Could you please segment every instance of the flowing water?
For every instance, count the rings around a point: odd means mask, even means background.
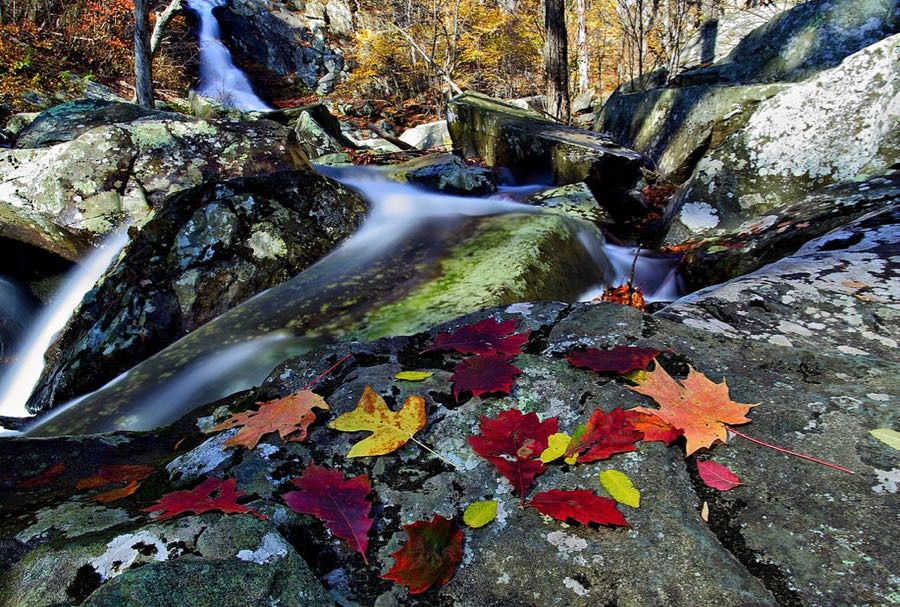
[[[200,82],[196,92],[201,96],[212,100],[222,105],[245,111],[265,111],[273,109],[256,95],[248,78],[234,63],[230,51],[221,40],[221,32],[219,23],[213,12],[215,8],[226,4],[225,0],[189,0],[188,6],[198,14],[200,25],[198,34],[200,54]]]
[[[73,268],[61,287],[44,309],[36,318],[14,354],[14,363],[0,380],[0,416],[25,417],[29,415],[25,408],[25,404],[39,378],[44,367],[44,355],[58,333],[66,324],[86,294],[93,286],[126,244],[128,238],[125,230],[112,235],[99,247],[86,256],[79,265]]]
[[[416,332],[431,324],[428,319],[404,318],[403,326],[377,325],[369,315],[408,296],[425,281],[441,276],[441,261],[484,226],[528,221],[542,210],[507,199],[508,191],[491,198],[458,197],[430,192],[385,180],[377,169],[357,167],[347,172],[327,172],[360,192],[370,205],[370,214],[357,233],[329,255],[295,277],[256,296],[210,322],[93,393],[59,407],[28,431],[32,435],[82,434],[125,429],[142,430],[169,423],[195,407],[258,384],[280,361],[321,345],[349,339],[372,339],[387,334]],[[570,232],[570,243],[583,263],[564,278],[570,293],[542,292],[538,297],[573,301],[599,284],[607,284],[619,272],[627,252],[607,244],[596,226],[577,219],[559,218]],[[444,321],[466,311],[450,309]]]
[[[6,368],[14,358],[18,349],[17,345],[22,335],[30,324],[33,312],[32,305],[24,291],[12,280],[0,275],[0,379],[5,375]]]

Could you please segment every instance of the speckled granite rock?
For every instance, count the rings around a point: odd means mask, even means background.
[[[839,65],[782,91],[761,103],[743,127],[699,161],[692,177],[675,197],[668,211],[672,223],[666,241],[675,244],[698,234],[713,235],[732,232],[744,222],[757,219],[784,205],[794,202],[810,191],[830,184],[877,175],[891,168],[900,156],[900,76],[896,67],[900,58],[900,38],[899,34],[868,47],[847,58]]]
[[[295,162],[288,147],[288,129],[268,121],[244,122],[190,120],[181,115],[149,110],[121,103],[82,101],[63,105],[43,113],[18,136],[17,149],[0,150],[0,210],[40,226],[42,222],[51,223],[61,230],[86,238],[110,232],[126,222],[140,222],[170,194],[210,180],[263,174],[295,168]],[[50,232],[48,237],[59,243],[55,251],[62,255],[78,245],[64,243]],[[4,229],[4,236],[15,237],[16,232]],[[33,238],[25,242],[41,244]]]
[[[286,361],[257,389],[209,405],[166,427],[151,433],[48,440],[4,439],[0,444],[0,465],[7,488],[40,473],[60,458],[72,464],[43,487],[0,492],[0,535],[7,554],[2,582],[7,597],[49,570],[57,571],[55,588],[43,588],[29,605],[53,605],[77,593],[91,605],[138,605],[179,572],[218,570],[242,580],[261,574],[239,555],[290,559],[296,550],[337,605],[514,605],[727,606],[816,606],[889,604],[900,590],[893,572],[900,566],[891,533],[897,506],[899,454],[868,435],[868,429],[896,426],[899,361],[890,342],[897,338],[897,212],[888,208],[808,244],[801,252],[743,279],[698,294],[651,316],[615,304],[520,304],[468,316],[422,334],[363,344],[339,344]],[[562,355],[578,346],[634,344],[669,350],[658,359],[672,374],[683,375],[689,364],[716,380],[726,378],[734,400],[757,403],[744,433],[852,468],[851,476],[737,439],[686,459],[679,445],[641,444],[637,452],[574,467],[552,466],[532,489],[598,488],[597,473],[612,468],[626,472],[643,494],[640,509],[623,508],[631,528],[613,529],[565,525],[521,508],[508,483],[472,452],[465,438],[476,430],[479,417],[511,407],[557,417],[565,430],[586,419],[592,409],[650,403],[627,389],[625,382],[573,368]],[[514,319],[534,333],[516,364],[523,370],[510,396],[453,400],[449,378],[456,356],[422,351],[438,332],[488,316]],[[404,536],[399,525],[438,514],[459,517],[466,505],[481,498],[499,501],[498,520],[479,530],[466,530],[462,564],[447,586],[416,597],[380,578]],[[278,497],[311,461],[372,478],[375,521],[371,534],[368,567],[314,518],[292,514]],[[283,443],[270,435],[252,452],[221,451],[222,435],[203,434],[228,413],[296,390],[349,350],[355,357],[315,386],[332,407],[311,428],[308,443]],[[349,460],[344,455],[358,436],[329,430],[324,422],[354,407],[364,386],[371,385],[394,406],[413,393],[427,398],[429,423],[417,436],[453,462],[452,467],[410,444],[387,456]],[[174,487],[190,487],[209,474],[233,477],[275,527],[246,517],[206,515],[157,524],[138,511]],[[135,495],[104,507],[71,495],[74,481],[109,462],[146,463],[158,470]],[[744,485],[724,494],[705,487],[696,472],[696,460],[711,457],[739,474]],[[177,540],[197,525],[253,530],[215,532],[217,548],[201,547],[201,540]],[[435,375],[418,384],[393,379],[398,370],[430,369]],[[117,579],[103,580],[114,550],[124,552]],[[228,584],[216,572],[209,596]],[[708,523],[699,516],[704,501],[709,507]],[[140,551],[133,543],[139,536],[149,539]],[[134,563],[165,560],[140,569]]]

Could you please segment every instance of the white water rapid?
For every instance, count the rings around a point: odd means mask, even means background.
[[[221,32],[219,23],[213,12],[214,8],[225,5],[225,0],[189,0],[188,6],[197,13],[200,21],[199,36],[200,64],[200,82],[196,92],[201,96],[228,107],[232,107],[244,111],[265,111],[273,109],[256,95],[248,78],[234,63],[230,51],[221,40]]]
[[[127,231],[123,230],[110,236],[96,249],[91,252],[72,270],[58,291],[44,309],[33,321],[30,328],[21,341],[12,366],[7,371],[0,381],[0,416],[15,417],[26,417],[30,415],[25,408],[25,404],[39,378],[44,367],[44,355],[59,331],[63,329],[85,295],[89,291],[118,255],[128,241]]]

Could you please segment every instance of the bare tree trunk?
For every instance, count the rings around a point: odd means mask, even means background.
[[[549,114],[561,121],[568,122],[570,117],[570,104],[569,91],[567,35],[565,19],[565,0],[545,0],[545,8],[544,15],[546,38],[544,52],[544,60],[547,79],[547,109]]]
[[[171,20],[178,11],[182,9],[182,0],[171,0],[164,10],[156,15],[156,20],[150,41],[150,50],[151,56],[155,56],[158,51],[166,28]]]
[[[576,0],[576,10],[577,22],[576,43],[578,59],[578,92],[583,93],[589,88],[590,52],[587,37],[586,0]]]
[[[152,108],[154,104],[154,93],[152,75],[152,57],[150,51],[149,11],[149,0],[135,0],[134,5],[135,30],[134,35],[135,69],[135,88],[137,101],[139,105]]]

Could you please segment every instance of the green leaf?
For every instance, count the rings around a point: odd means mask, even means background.
[[[640,491],[634,488],[633,484],[629,477],[623,473],[616,470],[605,470],[599,474],[600,483],[610,496],[618,502],[638,509],[640,505]]]
[[[422,381],[432,376],[434,372],[418,371],[403,371],[395,375],[395,378],[399,380],[410,381]]]
[[[498,503],[494,500],[488,500],[471,503],[466,509],[463,518],[465,524],[472,528],[479,528],[494,520],[497,514]]]
[[[877,429],[871,430],[868,433],[880,441],[897,450],[900,450],[900,432],[885,428],[881,428]]]

